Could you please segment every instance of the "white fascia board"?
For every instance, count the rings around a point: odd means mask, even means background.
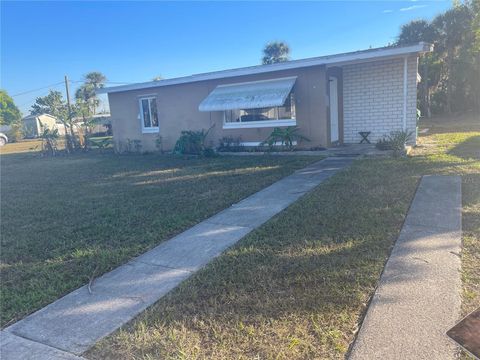
[[[96,94],[111,93],[152,88],[210,80],[258,74],[321,65],[328,65],[337,63],[356,62],[361,62],[381,58],[403,56],[414,53],[421,53],[433,51],[433,45],[421,42],[414,45],[399,47],[392,47],[372,49],[362,51],[340,54],[297,60],[267,65],[260,65],[242,68],[212,72],[157,81],[103,88],[96,90]]]

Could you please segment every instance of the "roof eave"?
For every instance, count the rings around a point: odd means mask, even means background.
[[[420,43],[408,46],[373,49],[364,51],[325,56],[291,61],[267,65],[263,65],[212,72],[170,79],[103,88],[96,90],[97,94],[121,92],[167,86],[210,80],[271,72],[312,66],[359,62],[372,61],[383,58],[403,56],[415,53],[424,53],[433,51],[433,45],[421,41]]]

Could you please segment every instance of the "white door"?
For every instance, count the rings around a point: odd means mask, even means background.
[[[330,104],[330,142],[335,142],[339,140],[339,132],[338,109],[338,80],[334,77],[329,77],[329,91],[330,95],[329,100]]]

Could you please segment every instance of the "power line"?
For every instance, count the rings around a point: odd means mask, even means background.
[[[20,93],[12,95],[11,96],[11,97],[15,97],[18,96],[23,95],[34,92],[48,88],[60,85],[61,84],[63,84],[63,81],[58,83],[53,84],[43,87],[31,90],[30,90]]]
[[[130,82],[124,82],[108,81],[103,82],[106,84],[134,84]],[[85,81],[81,80],[70,80],[70,82],[77,83],[85,83]]]
[[[60,82],[56,83],[50,85],[35,89],[29,90],[19,93],[12,95],[11,96],[11,97],[15,97],[39,91],[47,88],[59,86],[64,84],[64,80]],[[126,82],[106,81],[105,84],[124,84],[128,85],[133,83],[127,82]],[[70,82],[75,83],[84,83],[84,81],[76,80],[70,80]]]
[[[53,87],[64,84],[64,80],[60,82],[56,83],[39,88],[34,89],[25,91],[23,92],[12,95],[11,96],[11,97],[15,97],[23,95],[30,93],[36,92],[47,88]],[[129,82],[123,82],[109,81],[104,82],[107,84],[133,84]],[[70,82],[75,83],[84,83],[84,81],[76,80],[70,80]]]
[[[24,102],[21,104],[17,104],[17,107],[22,107],[30,103],[34,102],[34,99],[35,101],[37,97],[45,96],[50,92],[41,92],[43,93],[39,94],[40,95],[33,98],[28,99],[30,100]]]

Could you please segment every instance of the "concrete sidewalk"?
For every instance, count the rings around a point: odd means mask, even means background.
[[[460,263],[461,239],[461,178],[457,176],[424,176],[420,184],[399,237],[388,261],[378,287],[369,307],[350,356],[350,360],[371,359],[407,360],[412,359],[455,359],[456,346],[446,336],[446,331],[460,319],[461,292]]]
[[[281,211],[328,178],[351,164],[354,158],[328,158],[311,165],[275,183],[175,237],[96,280],[90,294],[86,286],[78,289],[2,331],[1,337],[2,343],[1,360],[20,359],[75,359],[99,340],[113,332],[163,296],[196,271],[253,230]]]

